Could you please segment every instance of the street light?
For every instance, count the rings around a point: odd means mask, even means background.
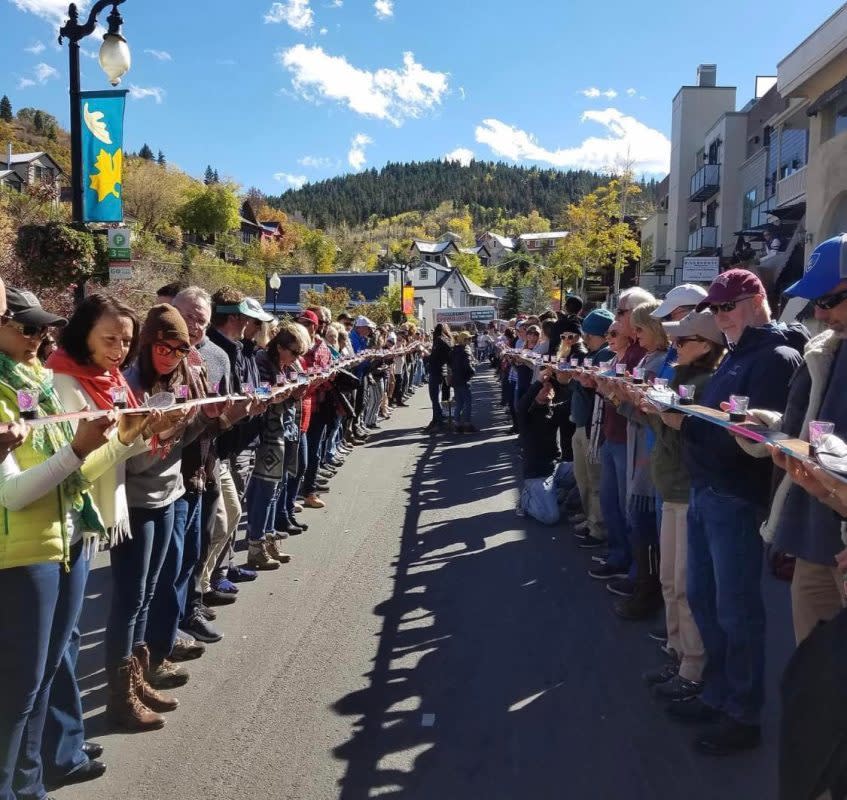
[[[268,281],[270,288],[274,291],[273,300],[273,312],[275,317],[277,311],[277,298],[278,292],[281,286],[281,279],[277,272],[274,272]]]
[[[100,50],[99,59],[100,64],[113,86],[118,84],[131,65],[130,49],[121,33],[122,18],[116,7],[126,0],[99,0],[92,8],[85,23],[80,25],[78,7],[73,3],[69,5],[68,20],[60,30],[58,41],[60,46],[67,37],[69,44],[71,155],[72,162],[71,179],[72,209],[72,223],[83,224],[82,145],[82,133],[79,107],[81,90],[80,71],[80,41],[94,32],[97,24],[97,15],[108,6],[114,6],[107,19],[109,27]]]

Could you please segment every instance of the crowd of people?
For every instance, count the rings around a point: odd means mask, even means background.
[[[613,612],[626,621],[649,619],[664,609],[664,625],[650,634],[661,642],[666,659],[644,673],[645,682],[672,720],[701,726],[694,743],[701,753],[720,755],[748,750],[760,744],[765,672],[765,609],[761,584],[766,555],[784,572],[792,566],[791,603],[797,645],[815,636],[819,623],[836,620],[845,603],[847,483],[816,464],[737,434],[701,418],[650,401],[650,384],[668,388],[702,406],[727,411],[731,396],[749,399],[745,424],[809,441],[810,426],[825,420],[836,438],[847,439],[847,418],[843,414],[847,375],[847,234],[826,241],[812,253],[805,276],[785,293],[808,300],[813,313],[806,324],[776,322],[760,279],[750,271],[733,268],[720,274],[707,288],[690,283],[673,288],[661,301],[639,287],[623,290],[613,311],[597,308],[585,314],[580,298],[570,298],[564,312],[515,317],[497,336],[502,400],[518,433],[525,482],[553,476],[562,460],[571,465],[576,489],[559,493],[580,547],[593,558],[587,573],[613,595]],[[836,745],[815,739],[809,728],[812,712],[824,715],[831,696],[810,709],[807,692],[783,718],[782,742],[819,741],[819,757],[803,766],[788,758],[788,772],[818,769]],[[813,798],[832,786],[831,775],[816,793],[785,795]]]
[[[223,639],[214,622],[222,607],[238,601],[239,585],[291,561],[284,540],[309,530],[304,509],[324,508],[330,481],[351,453],[426,380],[429,339],[411,324],[377,325],[366,317],[341,313],[334,322],[327,307],[309,307],[293,319],[277,321],[258,301],[226,286],[211,295],[199,287],[173,284],[160,288],[156,303],[142,319],[132,308],[106,294],[90,294],[67,320],[44,309],[34,293],[0,284],[0,500],[4,525],[0,540],[0,577],[6,598],[0,614],[0,800],[45,800],[46,788],[92,780],[106,772],[100,743],[86,741],[76,667],[86,583],[97,550],[107,550],[112,592],[104,645],[108,721],[119,729],[134,732],[159,730],[180,701],[169,692],[190,680],[185,662],[203,656],[206,646]],[[247,563],[237,565],[235,545],[242,515],[246,515]],[[165,408],[152,401],[163,396],[171,398]],[[59,417],[37,425],[37,417]]]

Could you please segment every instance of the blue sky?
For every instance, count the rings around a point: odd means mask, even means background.
[[[671,100],[681,84],[693,84],[698,63],[717,63],[719,84],[738,86],[739,106],[752,96],[755,75],[775,75],[777,63],[841,5],[833,0],[805,0],[801,15],[795,2],[773,0],[769,3],[714,0],[708,5],[680,1],[496,0],[222,0],[127,0],[121,8],[134,63],[122,86],[131,90],[126,117],[126,148],[135,151],[145,142],[164,151],[169,161],[199,177],[208,163],[246,188],[252,185],[272,194],[306,182],[399,161],[471,157],[543,166],[600,168],[613,166],[627,152],[639,172],[662,173],[668,162]],[[67,126],[67,54],[56,46],[56,29],[68,6],[63,0],[0,0],[0,22],[5,33],[0,58],[0,94],[8,94],[15,108],[34,105],[52,112]],[[83,57],[83,88],[109,88],[96,59]],[[93,37],[84,44],[92,56],[100,46]]]

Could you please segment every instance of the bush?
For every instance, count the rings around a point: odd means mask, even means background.
[[[92,278],[102,278],[108,274],[108,259],[107,246],[103,238],[55,221],[42,225],[24,225],[19,228],[15,249],[24,269],[35,286],[47,288],[64,288]]]

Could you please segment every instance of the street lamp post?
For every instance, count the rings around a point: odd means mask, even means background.
[[[281,286],[281,279],[277,272],[274,272],[268,282],[270,287],[273,291],[273,310],[274,316],[276,316],[277,310],[277,300],[278,292]]]
[[[79,14],[76,4],[69,5],[68,20],[59,32],[59,45],[63,44],[63,39],[67,38],[69,44],[71,154],[72,168],[71,173],[72,221],[80,225],[83,221],[82,148],[82,131],[79,107],[81,91],[80,68],[80,41],[95,31],[98,14],[109,5],[114,6],[107,19],[109,27],[100,50],[99,61],[101,66],[112,84],[116,86],[131,64],[130,51],[121,33],[122,18],[116,7],[126,0],[99,0],[92,8],[84,25],[79,22]]]

